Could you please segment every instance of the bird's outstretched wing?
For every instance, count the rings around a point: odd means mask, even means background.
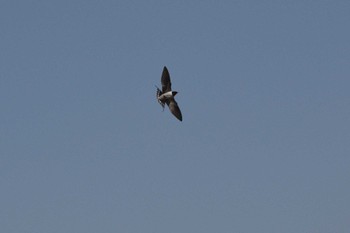
[[[162,90],[163,94],[164,93],[171,91],[171,86],[170,75],[168,69],[164,66],[161,78]]]
[[[177,102],[173,99],[170,99],[167,103],[171,112],[178,120],[182,121],[182,115],[179,107],[178,106]]]

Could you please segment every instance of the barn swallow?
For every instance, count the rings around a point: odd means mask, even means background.
[[[182,121],[182,115],[178,105],[174,98],[174,96],[178,93],[177,91],[173,91],[171,90],[171,86],[170,75],[168,69],[164,66],[161,78],[162,90],[160,90],[156,85],[157,90],[156,94],[157,100],[159,103],[163,108],[164,111],[164,107],[166,103],[167,104],[171,112],[178,120]]]

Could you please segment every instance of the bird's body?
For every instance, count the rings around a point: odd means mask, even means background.
[[[177,103],[174,98],[174,97],[177,93],[176,91],[172,91],[171,89],[171,85],[170,76],[168,71],[166,67],[164,67],[163,70],[161,78],[162,90],[160,90],[157,86],[157,99],[158,101],[164,109],[165,104],[167,104],[171,112],[178,120],[182,121],[182,114],[179,108]]]
[[[158,98],[158,100],[163,101],[164,101],[170,98],[173,98],[177,93],[172,91],[168,91],[170,92],[162,93]]]

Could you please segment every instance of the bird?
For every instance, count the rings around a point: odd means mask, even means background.
[[[172,91],[171,86],[170,74],[166,66],[164,66],[161,78],[162,90],[161,90],[156,86],[157,89],[156,94],[157,99],[158,103],[162,106],[164,112],[164,108],[165,104],[167,104],[171,113],[179,120],[182,121],[182,114],[178,105],[174,98],[174,96],[179,92],[175,91]]]

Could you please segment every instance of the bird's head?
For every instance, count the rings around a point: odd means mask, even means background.
[[[176,91],[172,91],[172,95],[174,96],[179,92]]]

